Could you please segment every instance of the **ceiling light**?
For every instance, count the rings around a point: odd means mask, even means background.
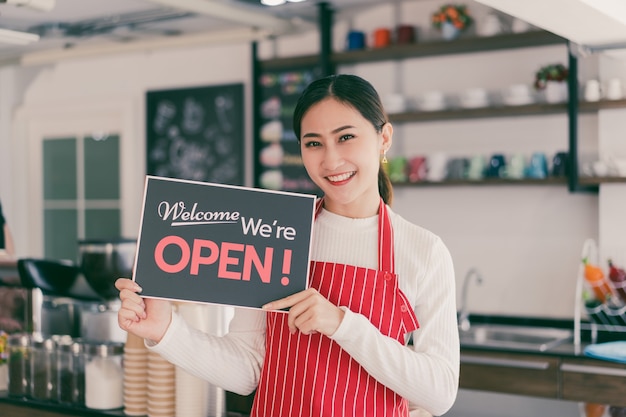
[[[0,0],[0,4],[4,3],[28,8],[41,11],[48,11],[52,10],[55,6],[55,0]]]
[[[268,6],[276,6],[284,4],[287,1],[285,0],[261,0],[261,4]]]
[[[25,32],[22,32],[5,29],[0,29],[0,42],[21,45],[25,45],[39,40],[39,35]]]

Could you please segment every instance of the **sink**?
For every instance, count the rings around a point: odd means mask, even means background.
[[[572,339],[573,335],[572,330],[544,327],[486,324],[472,324],[468,331],[459,330],[460,342],[462,346],[477,346],[544,351],[545,351]]]

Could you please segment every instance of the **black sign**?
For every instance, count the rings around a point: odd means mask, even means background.
[[[244,133],[243,84],[238,84],[154,91],[147,92],[147,173],[151,175],[234,185],[244,185]]]
[[[143,288],[142,296],[259,308],[267,303],[306,289],[309,266],[309,256],[315,201],[315,195],[281,192],[148,176],[146,180],[140,236],[138,241],[137,258],[133,279]]]

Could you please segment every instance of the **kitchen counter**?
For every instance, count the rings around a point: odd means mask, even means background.
[[[626,407],[626,365],[615,361],[595,359],[584,355],[584,349],[590,342],[590,331],[584,329],[581,333],[581,343],[578,347],[570,340],[544,350],[523,348],[477,346],[461,345],[461,356],[460,387],[465,389],[580,402],[593,402],[617,406]],[[477,326],[481,324],[495,324],[548,327],[573,330],[573,322],[569,320],[555,320],[501,317],[483,317],[477,316],[469,319]],[[599,332],[597,343],[624,339],[624,332]]]
[[[573,342],[566,342],[541,352],[537,350],[488,347],[484,346],[461,346],[461,388],[536,396],[541,397],[585,401],[584,397],[579,399],[578,384],[596,376],[578,371],[585,368],[626,372],[626,365],[613,362],[588,358],[581,353],[583,349],[589,342],[589,331],[583,331],[582,337],[583,343],[577,350]],[[118,417],[125,416],[122,409],[103,411],[65,405],[8,397],[6,391],[0,391],[0,416],[5,417],[52,417],[73,416],[96,417]],[[500,316],[489,316],[471,315],[470,322],[476,324],[499,324],[573,329],[573,320],[561,319],[527,318]],[[227,392],[229,416],[243,416],[251,403],[251,396],[239,397]],[[622,376],[609,376],[609,382],[619,384],[610,388],[622,398],[626,398],[626,387]],[[598,341],[622,340],[624,336],[622,332],[615,335],[603,335]],[[570,371],[566,372],[565,366],[570,366]],[[568,386],[563,386],[563,382],[568,382]]]
[[[92,417],[121,417],[125,415],[122,409],[112,410],[94,410],[79,406],[65,405],[55,403],[39,401],[13,397],[9,397],[6,391],[0,391],[0,415],[3,417],[60,417],[69,416]]]

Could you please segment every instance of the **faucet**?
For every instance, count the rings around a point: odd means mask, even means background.
[[[476,268],[470,268],[466,274],[463,281],[462,287],[461,302],[461,306],[459,312],[458,319],[459,323],[458,325],[460,330],[464,331],[468,331],[470,329],[469,312],[467,308],[467,296],[469,283],[472,277],[475,277],[476,282],[480,285],[483,280],[482,276]]]

